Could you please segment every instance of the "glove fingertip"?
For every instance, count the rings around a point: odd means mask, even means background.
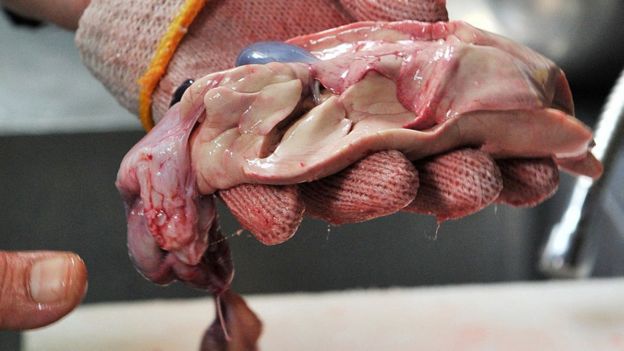
[[[517,207],[532,207],[544,201],[552,196],[558,188],[559,182],[559,171],[554,161],[550,158],[542,158],[538,159],[533,158],[529,159],[513,159],[497,160],[501,172],[504,186],[498,199],[497,202],[506,204]]]
[[[360,222],[392,214],[399,211],[413,201],[417,193],[419,185],[418,173],[411,162],[400,152],[392,150],[378,152],[359,161],[338,173],[311,183],[300,184],[308,215],[318,218],[335,225]]]
[[[302,222],[305,206],[296,185],[279,186],[254,184],[244,184],[225,190],[219,191],[219,196],[223,200],[242,227],[248,230],[261,242],[266,245],[274,245],[283,243],[292,237]]]
[[[439,222],[464,217],[479,211],[491,204],[497,199],[503,188],[501,173],[493,159],[483,152],[471,149],[462,149],[417,162],[416,166],[420,175],[420,187],[419,192],[415,199],[404,211],[435,216]]]

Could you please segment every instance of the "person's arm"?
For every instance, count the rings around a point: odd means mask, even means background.
[[[47,22],[53,23],[66,29],[75,30],[78,26],[78,21],[84,10],[90,2],[90,0],[0,0],[0,2],[4,7],[13,12],[22,16]]]

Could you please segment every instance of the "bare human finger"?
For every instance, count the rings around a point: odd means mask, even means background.
[[[21,330],[35,328],[47,325],[63,317],[78,305],[86,292],[87,274],[84,263],[76,254],[65,252],[0,252],[0,329]]]

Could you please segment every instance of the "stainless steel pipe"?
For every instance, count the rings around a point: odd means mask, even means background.
[[[600,197],[604,190],[604,186],[609,178],[616,155],[621,148],[622,141],[624,137],[624,70],[620,76],[611,92],[597,124],[594,134],[596,145],[593,149],[593,153],[604,165],[604,173],[602,177],[595,181],[587,177],[579,177],[576,181],[571,197],[561,220],[553,228],[547,240],[538,266],[542,272],[550,277],[567,278],[580,278],[587,277],[591,272],[595,258],[595,241],[599,238],[592,238],[589,234],[589,226],[592,215],[595,211]]]

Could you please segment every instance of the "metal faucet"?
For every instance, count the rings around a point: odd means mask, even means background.
[[[583,278],[589,276],[592,270],[596,253],[596,238],[591,238],[589,234],[589,223],[610,175],[615,158],[624,138],[624,71],[622,71],[603,109],[594,133],[596,145],[593,149],[594,156],[604,164],[604,175],[595,181],[588,177],[582,176],[577,178],[567,207],[560,221],[553,227],[547,240],[539,264],[539,269],[548,276],[558,278]]]

